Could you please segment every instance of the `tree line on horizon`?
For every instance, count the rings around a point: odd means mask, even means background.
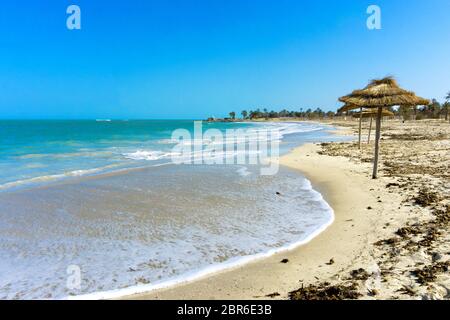
[[[247,120],[264,119],[287,118],[316,119],[331,118],[342,115],[341,113],[330,111],[326,112],[319,108],[309,108],[305,110],[301,107],[299,111],[295,111],[284,109],[280,111],[269,111],[265,108],[261,109],[259,108],[255,110],[245,110],[241,111],[239,119]],[[396,116],[400,116],[405,120],[409,120],[413,118],[417,120],[426,119],[439,119],[444,117],[446,121],[449,120],[450,110],[450,91],[445,98],[445,103],[440,103],[434,98],[430,104],[431,105],[414,108],[401,106],[397,108],[390,107],[389,110],[393,112]],[[233,111],[229,113],[229,120],[238,120],[236,112]],[[347,112],[348,115],[359,112],[358,110]]]

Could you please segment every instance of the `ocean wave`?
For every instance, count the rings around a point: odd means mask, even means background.
[[[26,185],[30,185],[61,180],[65,178],[73,177],[77,177],[95,174],[107,171],[108,169],[117,168],[119,165],[109,165],[103,167],[90,169],[76,170],[65,172],[61,174],[55,174],[39,176],[15,181],[8,182],[0,185],[0,190],[4,190],[11,189],[22,186]]]
[[[177,152],[167,152],[151,150],[138,150],[134,152],[125,153],[121,154],[127,159],[132,160],[136,160],[155,161],[165,159],[171,159],[172,157],[176,157],[181,155],[181,153]],[[193,151],[192,154],[196,154]]]
[[[109,151],[82,151],[80,152],[58,153],[48,153],[30,154],[26,154],[17,156],[16,158],[22,160],[27,160],[44,158],[63,159],[69,158],[88,157],[109,157],[113,155],[113,152]]]
[[[285,136],[293,134],[319,131],[324,129],[324,127],[319,125],[293,122],[282,123],[278,122],[266,122],[262,123],[252,123],[253,127],[235,129],[238,133],[240,129],[244,134],[243,136],[239,135],[232,136],[234,143],[243,143],[259,141],[265,141],[282,140]],[[198,145],[202,145],[206,146],[211,145],[217,145],[226,143],[226,133],[224,132],[223,141],[216,141],[210,138],[197,139],[181,140],[181,141],[174,139],[162,139],[157,141],[158,144],[171,145],[180,145],[185,146]],[[202,133],[204,134],[206,130]]]
[[[214,148],[208,148],[201,151],[194,151],[185,153],[177,152],[166,152],[150,150],[139,150],[134,152],[128,153],[124,153],[123,155],[126,159],[140,161],[152,161],[165,160],[176,161],[178,163],[181,158],[181,163],[187,160],[191,160],[193,161],[201,159],[209,160],[218,159],[226,160],[226,159],[242,155],[251,156],[260,155],[262,151],[236,150],[228,150],[222,151],[218,149]]]
[[[123,156],[128,159],[135,160],[144,160],[149,161],[158,160],[168,156],[170,154],[159,151],[145,150],[137,150],[137,151],[129,153],[124,153]]]

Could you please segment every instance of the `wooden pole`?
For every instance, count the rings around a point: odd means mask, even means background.
[[[368,144],[370,144],[371,133],[372,127],[373,118],[371,115],[370,120],[369,132],[368,137]]]
[[[361,149],[361,143],[362,127],[362,110],[363,110],[361,106],[360,110],[359,125],[359,149]]]
[[[445,115],[445,121],[449,120],[448,119],[449,111],[450,106],[448,102],[446,102],[445,105],[446,112]]]
[[[376,122],[376,127],[375,148],[374,162],[373,171],[373,179],[377,179],[378,175],[378,169],[379,153],[379,149],[381,134],[381,123],[382,111],[382,107],[378,107],[378,110]]]

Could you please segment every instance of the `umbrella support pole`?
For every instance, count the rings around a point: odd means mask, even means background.
[[[371,117],[370,120],[369,130],[368,137],[368,142],[366,143],[370,144],[371,133],[372,127],[373,117]]]
[[[381,123],[382,111],[382,107],[378,107],[378,110],[376,122],[376,127],[375,148],[374,162],[373,171],[373,179],[377,179],[378,175],[378,171],[379,151],[381,135]]]
[[[362,127],[362,110],[363,110],[361,106],[360,110],[359,125],[359,142],[358,140],[359,145],[359,149],[361,149],[361,143]]]

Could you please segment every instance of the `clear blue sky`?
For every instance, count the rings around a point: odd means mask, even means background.
[[[339,105],[337,98],[367,84],[369,79],[389,75],[395,75],[402,86],[426,97],[441,100],[450,89],[450,0],[371,0],[310,0],[183,0],[115,0],[6,0],[0,2],[0,118],[203,118],[210,115],[223,116],[229,112],[260,107],[270,109],[320,107],[326,110],[335,110]],[[382,10],[382,30],[372,32],[366,28],[366,10],[369,4],[378,4]],[[79,5],[82,11],[82,30],[69,31],[66,27],[66,8],[71,4]]]

